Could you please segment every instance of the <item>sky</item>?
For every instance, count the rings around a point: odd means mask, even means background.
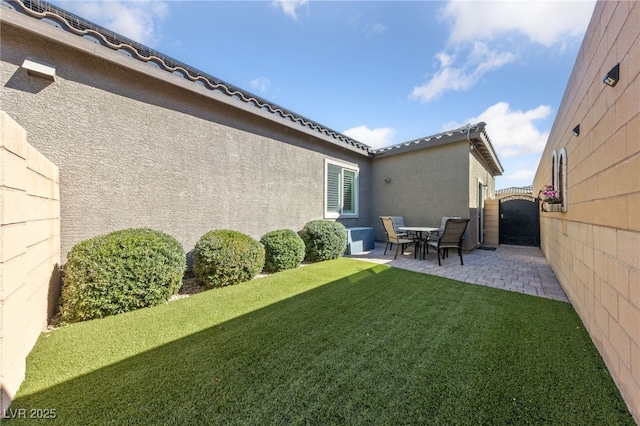
[[[595,0],[411,1],[326,1],[322,0],[226,1],[136,0],[79,1],[51,0],[49,2],[218,78],[376,148],[417,139],[482,121],[505,172],[496,179],[496,189],[531,185],[595,4]]]

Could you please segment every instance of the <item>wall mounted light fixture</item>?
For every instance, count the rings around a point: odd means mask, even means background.
[[[27,72],[30,75],[35,76],[53,81],[55,81],[56,72],[55,68],[51,66],[37,61],[31,58],[26,58],[23,63],[22,66]]]
[[[572,133],[575,136],[579,136],[580,132],[580,123],[573,128]]]
[[[614,87],[617,83],[619,80],[619,66],[620,64],[618,63],[608,72],[603,81],[603,82],[609,86]]]

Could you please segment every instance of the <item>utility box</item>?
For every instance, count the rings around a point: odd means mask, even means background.
[[[347,246],[345,254],[350,255],[372,250],[374,249],[374,227],[346,227],[348,237]]]

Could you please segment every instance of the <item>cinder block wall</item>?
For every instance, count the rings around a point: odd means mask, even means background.
[[[60,289],[58,266],[60,262],[60,206],[58,168],[35,149],[27,143],[25,130],[14,121],[4,112],[0,110],[0,384],[1,388],[0,405],[4,414],[24,378],[26,358],[55,309]]]
[[[567,213],[541,213],[541,245],[547,259],[592,338],[637,422],[640,423],[640,144],[638,138],[640,134],[640,2],[598,2],[563,98],[534,182],[534,193],[551,182],[552,152],[565,148],[567,153]],[[613,87],[605,86],[603,79],[616,63],[620,63],[620,81]],[[580,123],[580,134],[574,137],[571,130]]]

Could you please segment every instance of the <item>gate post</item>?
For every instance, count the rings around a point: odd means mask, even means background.
[[[495,246],[499,245],[499,199],[486,199],[484,203],[484,244]]]

